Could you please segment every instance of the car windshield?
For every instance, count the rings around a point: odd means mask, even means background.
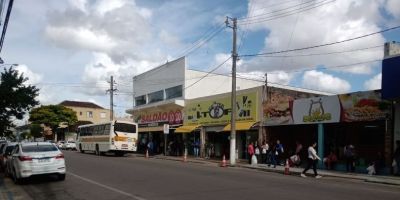
[[[74,143],[76,142],[70,141],[67,143]]]
[[[136,133],[136,125],[123,123],[115,123],[114,127],[114,131],[129,133]]]
[[[22,151],[25,152],[42,152],[57,151],[58,149],[53,145],[31,145],[27,146],[22,146]]]

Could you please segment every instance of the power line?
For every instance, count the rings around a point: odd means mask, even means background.
[[[262,16],[271,14],[279,12],[293,8],[298,7],[302,8],[301,7],[302,5],[314,2],[317,0],[309,0],[311,1],[303,2],[302,3],[287,7],[286,8],[272,11],[271,12],[263,13],[260,14],[247,17],[238,19],[239,20],[250,21],[250,19],[260,17],[258,16]]]
[[[375,32],[352,38],[347,39],[339,41],[328,43],[313,46],[298,48],[292,49],[279,51],[269,52],[254,54],[249,54],[239,56],[241,57],[248,57],[265,55],[269,55],[283,53],[297,51],[305,50],[322,47],[327,46],[334,45],[338,44],[355,40],[367,37],[381,33],[387,32],[393,30],[400,28],[400,26],[396,26],[394,27],[393,27]]]
[[[7,11],[5,21],[3,27],[2,33],[0,41],[0,53],[1,51],[3,46],[4,40],[8,25],[9,20],[13,5],[13,1],[15,0],[10,0],[9,2]]]
[[[265,18],[253,19],[247,20],[243,20],[237,23],[240,25],[252,24],[265,22],[270,21],[277,19],[283,18],[289,16],[299,13],[311,10],[322,6],[328,4],[335,2],[337,0],[331,0],[333,1],[324,2],[314,5],[311,6],[313,7],[307,6],[306,6],[300,9],[291,10],[291,11],[285,13],[281,13],[276,15]],[[293,12],[293,11],[297,11],[298,12]],[[307,9],[304,9],[305,8]]]

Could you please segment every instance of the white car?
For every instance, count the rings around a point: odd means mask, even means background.
[[[70,150],[76,150],[76,145],[74,141],[66,141],[63,146],[63,149]]]
[[[61,149],[64,147],[64,143],[66,142],[62,141],[58,141],[57,144],[58,148]]]
[[[14,149],[12,153],[12,158],[10,167],[12,178],[15,183],[20,183],[24,179],[29,177],[33,175],[53,174],[57,175],[59,180],[65,180],[66,171],[66,167],[63,153],[57,148],[54,144],[45,142],[30,142],[28,143],[21,143],[17,145]]]

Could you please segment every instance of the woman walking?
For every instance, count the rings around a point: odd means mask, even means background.
[[[315,148],[317,145],[317,144],[315,141],[308,149],[308,162],[307,166],[301,174],[301,177],[308,177],[304,174],[312,167],[314,172],[315,178],[320,178],[323,176],[318,175],[316,167],[317,167],[317,164],[318,160],[322,160],[318,156],[316,151]]]

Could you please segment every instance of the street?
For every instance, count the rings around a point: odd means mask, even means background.
[[[400,188],[396,186],[374,184],[353,180],[325,177],[318,179],[310,177],[304,178],[241,168],[221,168],[211,164],[187,163],[157,159],[149,159],[133,156],[120,157],[108,156],[96,156],[92,154],[82,154],[78,152],[64,151],[67,164],[67,177],[64,182],[60,182],[51,177],[47,178],[39,177],[29,180],[25,184],[12,187],[20,187],[30,198],[35,200],[52,199],[66,200],[83,199],[109,200],[114,199],[137,199],[141,200],[150,199],[253,199],[266,198],[295,199],[364,199],[398,199],[400,192]]]

